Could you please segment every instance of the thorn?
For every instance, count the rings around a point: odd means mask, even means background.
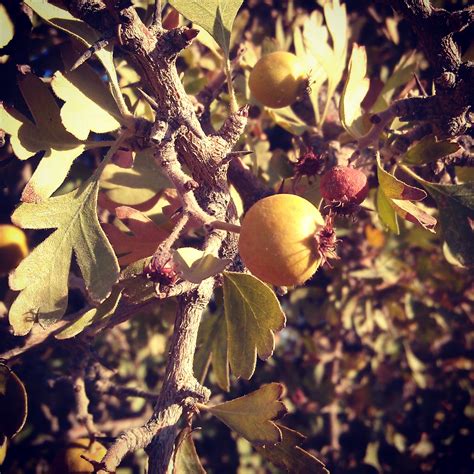
[[[189,28],[185,30],[184,29],[183,34],[187,41],[191,41],[193,39],[199,34],[200,30],[193,28]]]
[[[141,93],[144,98],[155,111],[157,111],[159,110],[159,106],[155,99],[153,98],[144,91],[141,88],[137,87],[138,91]]]

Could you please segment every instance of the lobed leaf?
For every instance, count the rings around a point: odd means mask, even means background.
[[[35,122],[32,122],[17,111],[0,106],[0,122],[3,128],[11,137],[11,145],[16,156],[21,160],[25,160],[41,151],[45,151],[44,156],[24,190],[22,196],[22,202],[35,202],[49,197],[62,183],[66,177],[73,162],[85,149],[87,145],[93,145],[93,143],[80,141],[66,130],[61,121],[59,108],[53,96],[46,85],[39,78],[32,74],[27,74],[19,77],[18,82],[20,90],[29,108]],[[98,141],[96,146],[102,146]]]
[[[413,174],[413,175],[435,200],[438,206],[441,231],[441,236],[444,241],[444,248],[446,256],[455,263],[461,266],[470,268],[474,266],[474,231],[471,223],[474,218],[474,183],[471,182],[458,185],[443,185],[430,183]]]
[[[403,162],[409,165],[416,166],[430,163],[451,154],[457,152],[460,148],[460,144],[446,140],[437,141],[433,135],[429,135],[408,150],[403,157]]]
[[[118,280],[119,269],[116,257],[99,223],[96,212],[97,197],[99,185],[96,173],[86,183],[76,190],[62,196],[50,198],[40,203],[22,203],[12,215],[12,221],[21,228],[38,229],[55,229],[53,233],[31,252],[10,275],[9,283],[11,288],[20,292],[10,310],[10,323],[13,327],[15,334],[24,335],[28,333],[36,320],[44,327],[50,326],[62,317],[67,307],[68,278],[72,254],[74,252],[89,295],[95,301],[101,302],[109,296],[112,285]],[[114,153],[112,147],[108,154]]]
[[[287,412],[285,405],[280,400],[284,392],[284,385],[277,383],[270,383],[249,394],[209,408],[209,412],[218,418],[230,428],[256,446],[260,446],[273,445],[282,441],[282,435],[281,430],[274,421],[284,416]]]
[[[224,299],[225,315],[227,323],[228,341],[228,352],[231,369],[235,376],[250,379],[255,370],[257,353],[261,359],[265,360],[272,355],[274,348],[274,333],[281,330],[285,325],[286,319],[276,296],[270,287],[252,275],[233,272],[224,272]]]
[[[298,432],[277,423],[277,427],[281,430],[282,436],[282,441],[276,445],[258,446],[256,448],[258,452],[276,466],[294,474],[305,474],[309,473],[316,474],[329,474],[323,463],[310,453],[299,446],[306,438]]]
[[[349,63],[347,79],[341,96],[339,110],[341,122],[345,129],[355,138],[359,138],[363,136],[368,132],[368,128],[363,121],[363,112],[361,108],[361,104],[369,89],[370,81],[366,76],[367,72],[367,56],[365,47],[354,44],[351,56]]]
[[[217,311],[216,314],[207,314],[202,320],[199,329],[197,343],[197,347],[194,359],[194,374],[199,381],[203,384],[210,363],[212,364],[214,376],[219,387],[228,392],[230,388],[227,334],[227,326],[225,317],[222,311]]]
[[[137,207],[137,205],[149,202],[154,205],[158,198],[157,193],[170,185],[165,176],[161,173],[153,158],[153,149],[149,148],[137,152],[132,168],[124,168],[112,163],[106,165],[101,177],[101,189],[103,189],[107,197],[117,205],[124,205]]]
[[[380,162],[379,158],[377,158],[377,175],[379,184],[387,198],[393,199],[410,200],[418,201],[423,200],[427,196],[426,192],[421,189],[411,186],[403,182],[391,174],[384,170]]]
[[[91,131],[98,133],[105,133],[113,131],[120,127],[120,114],[110,94],[105,85],[93,70],[87,64],[83,64],[81,67],[64,75],[59,70],[54,74],[51,83],[54,92],[64,103],[60,113],[62,122],[67,131],[82,140],[86,140]]]
[[[244,0],[208,0],[204,1],[194,0],[170,0],[170,4],[184,16],[189,20],[203,27],[217,42],[224,52],[227,59],[229,56],[230,40],[232,28],[237,13]]]
[[[86,23],[76,18],[66,10],[45,1],[29,0],[25,0],[25,4],[29,6],[33,11],[47,22],[57,28],[61,29],[80,41],[88,48],[101,39],[100,33],[95,30]],[[111,82],[114,86],[112,92],[120,90],[118,79],[113,58],[113,41],[105,47],[95,52],[96,56],[105,68]]]
[[[0,24],[2,27],[0,31],[0,48],[4,47],[13,39],[14,35],[14,25],[10,18],[6,9],[4,5],[0,3]]]
[[[99,306],[86,311],[76,319],[55,335],[55,338],[60,340],[74,337],[81,333],[84,329],[96,322],[109,318],[113,315],[120,301],[122,293],[122,289],[118,288],[114,288],[108,298],[101,304]]]
[[[191,429],[189,427],[182,430],[177,439],[176,442],[177,447],[174,455],[175,457],[173,465],[173,474],[207,474],[203,467],[200,460],[193,441]]]

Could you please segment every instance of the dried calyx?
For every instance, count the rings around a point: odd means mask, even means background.
[[[329,214],[326,218],[324,227],[317,231],[314,236],[315,244],[316,242],[317,253],[321,259],[320,265],[322,265],[328,262],[329,259],[335,259],[339,258],[336,251],[338,241],[335,230],[333,226],[333,215]]]

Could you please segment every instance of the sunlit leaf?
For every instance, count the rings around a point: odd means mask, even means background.
[[[170,0],[170,4],[184,16],[189,20],[203,27],[213,37],[223,50],[226,57],[229,57],[229,52],[231,33],[233,24],[238,11],[244,0],[208,0],[204,1],[194,0]]]
[[[88,48],[101,39],[101,34],[86,23],[76,18],[67,11],[54,5],[45,1],[29,0],[25,0],[25,4],[29,6],[33,11],[47,22],[56,27],[68,33],[81,42]],[[119,90],[119,86],[115,66],[113,59],[113,47],[114,43],[110,42],[107,46],[98,50],[95,54],[104,67],[108,75],[111,82],[116,86],[112,89],[112,93]]]
[[[385,83],[375,103],[371,108],[371,112],[376,113],[380,112],[388,107],[396,89],[405,84],[412,78],[417,66],[417,59],[414,52],[409,52],[402,57],[397,65],[396,65],[392,74]]]
[[[324,110],[318,124],[321,125],[324,121],[328,111],[332,98],[341,79],[346,65],[348,30],[346,6],[339,3],[339,0],[333,0],[325,3],[324,8],[324,12],[327,28],[322,26],[319,15],[313,14],[308,22],[304,24],[303,33],[304,44],[308,54],[312,55],[321,66],[323,67],[328,79],[327,96]],[[328,44],[328,30],[332,38],[333,48]]]
[[[263,386],[257,390],[247,395],[209,408],[209,412],[246,439],[253,444],[260,446],[273,445],[282,441],[282,434],[280,428],[273,422],[286,414],[287,410],[285,406],[280,400],[284,392],[284,385],[277,383],[272,383]]]
[[[393,199],[412,200],[419,201],[427,197],[426,192],[421,189],[411,186],[405,183],[383,169],[379,159],[377,159],[377,175],[380,187],[382,188],[386,196]]]
[[[270,117],[272,118],[276,125],[278,125],[294,135],[299,136],[306,132],[311,128],[296,115],[290,107],[286,107],[281,109],[268,109],[267,111]]]
[[[0,120],[1,126],[11,137],[11,145],[16,156],[22,160],[28,159],[40,151],[46,151],[43,158],[23,192],[22,200],[28,202],[39,201],[48,197],[61,185],[68,173],[73,161],[84,151],[87,145],[93,146],[94,142],[84,143],[65,130],[60,117],[60,110],[53,96],[46,85],[37,77],[32,74],[27,74],[19,77],[18,84],[35,122],[35,124],[15,110],[0,106]]]
[[[6,457],[8,445],[8,439],[5,435],[1,434],[0,435],[0,466],[2,465]]]
[[[120,301],[122,289],[118,288],[115,288],[107,299],[97,307],[89,310],[85,312],[54,336],[57,339],[66,339],[74,337],[82,332],[87,327],[96,322],[107,319],[113,315]]]
[[[1,27],[0,32],[0,48],[2,48],[8,44],[13,38],[14,34],[14,25],[9,16],[6,9],[3,4],[0,4],[0,23]]]
[[[27,393],[23,383],[13,371],[7,366],[0,361],[0,436],[4,435],[10,438],[14,437],[23,427],[26,421],[28,410],[28,406]]]
[[[380,186],[377,189],[376,204],[378,213],[381,220],[391,231],[398,235],[400,231],[397,218],[397,214],[391,205],[389,199],[385,196],[384,192]]]
[[[447,140],[437,141],[433,135],[430,135],[419,142],[408,150],[403,157],[404,162],[409,165],[416,165],[416,166],[429,163],[437,160],[453,153],[457,152],[460,148],[460,144]]]
[[[280,331],[285,325],[286,320],[277,298],[271,288],[252,275],[232,272],[224,272],[224,302],[227,325],[229,346],[228,350],[231,369],[235,376],[248,379],[254,374],[257,354],[264,361],[272,355],[274,348],[274,333]]]
[[[97,173],[78,189],[64,195],[50,198],[38,204],[22,203],[13,214],[12,221],[18,226],[29,229],[56,229],[25,258],[10,276],[9,282],[11,288],[20,292],[10,310],[10,323],[13,327],[15,334],[23,335],[28,333],[36,320],[45,328],[62,318],[67,306],[68,286],[68,278],[72,255],[74,253],[85,283],[86,290],[94,301],[101,302],[109,296],[112,285],[118,280],[119,266],[114,253],[98,221],[96,210],[97,195],[99,187]],[[114,151],[114,147],[109,150],[109,157]]]
[[[184,247],[174,251],[173,258],[178,268],[179,273],[184,279],[193,283],[199,283],[204,280],[221,272],[228,266],[231,261],[230,259],[221,259],[209,254],[205,254],[203,251],[190,247]]]
[[[299,446],[306,438],[298,432],[279,424],[277,424],[282,434],[282,441],[275,445],[257,446],[257,451],[276,466],[294,474],[329,474],[329,472],[324,466],[324,464],[311,454]]]
[[[361,104],[369,89],[370,81],[366,76],[367,72],[367,55],[364,47],[354,44],[351,56],[349,63],[347,79],[341,96],[339,109],[341,122],[345,129],[355,138],[359,138],[367,133],[368,130],[363,121]]]
[[[123,168],[114,164],[109,164],[105,167],[101,177],[101,189],[103,189],[109,199],[118,205],[126,205],[135,207],[150,200],[156,202],[157,193],[169,186],[169,182],[160,171],[153,157],[153,149],[150,148],[139,151],[136,155],[132,168]]]
[[[61,109],[61,119],[64,126],[67,130],[79,139],[85,140],[91,131],[98,133],[110,132],[119,128],[121,124],[118,120],[120,114],[113,99],[105,85],[89,65],[85,64],[79,68],[64,75],[58,70],[53,77],[51,83],[54,93],[65,102]]]

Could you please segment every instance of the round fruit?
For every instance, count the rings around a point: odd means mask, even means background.
[[[107,450],[102,444],[96,441],[92,441],[88,438],[81,438],[71,443],[56,456],[52,468],[53,474],[77,474],[94,473],[94,466],[80,455],[83,455],[92,460],[100,462],[106,454]]]
[[[298,57],[291,53],[278,51],[280,52],[274,52],[262,57],[255,65],[249,77],[249,87],[252,94],[256,99],[264,105],[271,108],[280,108],[288,106],[295,102],[307,86],[307,72],[304,64]]]
[[[251,207],[244,217],[241,228],[239,240],[239,252],[244,263],[250,272],[265,282],[278,286],[292,286],[303,283],[315,273],[322,260],[317,238],[318,234],[325,226],[325,221],[317,208],[308,201],[301,197],[289,194],[277,194],[260,200]]]
[[[8,224],[0,225],[0,275],[8,273],[15,268],[28,253],[28,248],[26,234],[19,228]]]
[[[321,178],[320,185],[320,189],[322,197],[327,200],[335,203],[348,204],[359,204],[368,196],[368,191],[367,178],[363,172],[355,168],[340,166],[336,166],[325,173]]]

